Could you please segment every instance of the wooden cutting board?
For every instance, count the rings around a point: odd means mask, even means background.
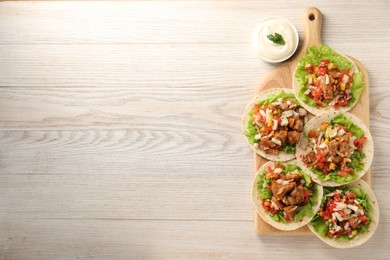
[[[300,59],[305,53],[308,47],[312,45],[318,45],[322,44],[321,37],[322,15],[320,11],[316,8],[312,7],[305,9],[303,14],[304,36],[303,44],[300,47],[300,49],[289,61],[285,62],[276,69],[266,76],[258,88],[255,94],[270,88],[292,88],[293,73]],[[369,85],[367,72],[363,65],[357,60],[349,56],[348,56],[358,67],[363,74],[365,86],[359,101],[350,112],[358,117],[369,127]],[[306,225],[305,226],[293,231],[281,231],[264,222],[255,210],[255,218],[254,223],[256,232],[260,235],[289,235],[293,236],[298,235],[313,235]],[[255,153],[254,154],[254,164],[255,174],[262,165],[268,161]],[[370,170],[361,178],[371,185],[371,174]]]

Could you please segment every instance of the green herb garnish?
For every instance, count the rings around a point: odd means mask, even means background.
[[[268,39],[276,44],[283,45],[285,45],[285,42],[281,34],[275,32],[275,34],[273,35],[271,34],[267,35],[267,37]]]

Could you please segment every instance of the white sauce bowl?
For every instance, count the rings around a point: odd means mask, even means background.
[[[289,21],[285,19],[273,17],[265,20],[261,22],[255,27],[252,40],[253,45],[255,48],[258,56],[264,60],[271,63],[276,63],[284,61],[291,57],[297,49],[299,41],[299,36],[297,31],[294,25]],[[271,34],[273,35],[278,32],[283,38],[285,42],[285,45],[280,45],[275,43],[268,39],[267,35]]]

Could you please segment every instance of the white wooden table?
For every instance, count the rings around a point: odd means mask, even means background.
[[[370,87],[371,130],[375,140],[375,156],[372,168],[372,185],[380,202],[381,218],[379,228],[371,240],[359,248],[340,251],[329,247],[315,237],[257,236],[253,229],[253,210],[250,199],[253,166],[252,153],[241,133],[241,113],[261,79],[275,67],[256,58],[251,46],[251,32],[256,23],[270,16],[280,16],[292,20],[302,37],[301,15],[305,7],[313,5],[313,1],[278,1],[111,2],[0,2],[0,259],[163,259],[167,258],[188,259],[295,259],[299,258],[322,259],[390,259],[390,203],[390,141],[390,1],[320,1],[315,5],[323,12],[323,41],[338,51],[353,56],[362,62],[369,71]]]

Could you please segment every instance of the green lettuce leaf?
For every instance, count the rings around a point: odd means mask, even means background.
[[[291,99],[296,103],[299,104],[299,103],[296,99],[294,94],[292,93],[285,93],[283,89],[278,92],[274,94],[270,94],[267,99],[265,99],[259,102],[259,106],[266,104],[269,104],[277,101],[279,98],[286,99],[290,98]]]
[[[339,176],[337,173],[337,171],[332,171],[330,172],[326,175],[324,175],[322,171],[318,170],[313,167],[308,168],[314,173],[316,174],[319,180],[324,181],[333,181],[339,183],[346,183],[359,178],[355,170],[352,174],[349,174],[345,177]]]
[[[322,236],[325,237],[327,232],[328,232],[328,226],[326,226],[325,222],[322,220],[320,216],[316,215],[311,221],[311,224],[316,232]]]
[[[360,171],[364,169],[364,165],[363,160],[365,156],[365,154],[356,150],[350,157],[351,161],[348,165],[348,166],[352,168],[356,171],[356,170]]]
[[[271,213],[270,216],[274,221],[278,222],[287,223],[287,222],[284,216],[284,211],[282,211],[273,215]]]
[[[253,122],[253,112],[252,110],[248,113],[248,117],[247,128],[244,132],[244,134],[247,138],[249,143],[252,144],[256,143],[260,140],[256,140],[255,135],[258,134],[257,130],[255,126],[252,122]]]
[[[353,85],[351,89],[352,98],[351,100],[351,104],[352,104],[356,101],[354,100],[358,100],[362,92],[364,87],[363,74],[362,72],[355,72],[353,76]]]
[[[282,151],[289,153],[295,153],[296,149],[296,145],[294,144],[290,145],[292,144],[288,144],[286,141],[286,144],[281,148],[281,152]]]
[[[346,126],[351,133],[358,138],[360,138],[364,136],[364,131],[357,125],[351,120],[341,113],[340,113],[334,117],[331,121],[332,126],[333,125],[336,124],[340,124]]]

